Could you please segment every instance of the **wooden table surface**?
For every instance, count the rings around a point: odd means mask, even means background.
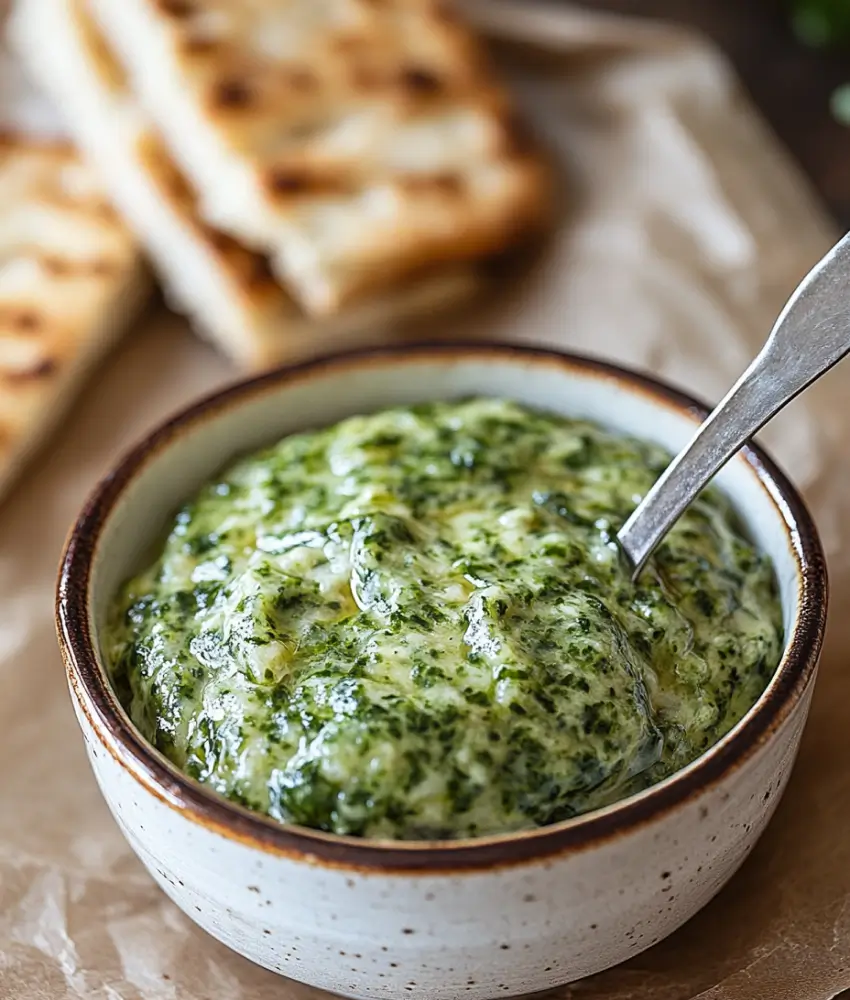
[[[850,53],[828,53],[806,49],[792,35],[782,0],[584,0],[585,6],[676,21],[693,26],[712,38],[730,57],[744,83],[770,123],[812,179],[838,222],[850,230],[850,127],[837,124],[830,115],[829,100],[834,87],[850,80]]]

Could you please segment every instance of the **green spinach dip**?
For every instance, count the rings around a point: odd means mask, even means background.
[[[663,450],[583,422],[538,413],[504,400],[476,399],[390,410],[349,419],[327,429],[295,435],[228,468],[177,514],[158,561],[124,587],[113,608],[107,635],[107,656],[119,695],[141,732],[187,774],[227,797],[285,823],[374,838],[431,839],[475,837],[550,824],[604,805],[660,780],[691,761],[738,721],[762,692],[781,658],[782,626],[772,566],[742,535],[725,499],[707,490],[678,523],[635,586],[620,564],[613,535],[669,461]]]

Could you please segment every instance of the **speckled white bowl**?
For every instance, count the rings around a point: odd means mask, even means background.
[[[615,806],[543,829],[516,835],[437,844],[368,842],[279,825],[219,798],[180,773],[137,733],[111,691],[101,663],[98,635],[107,604],[121,582],[139,566],[179,503],[232,457],[295,431],[381,407],[480,394],[507,397],[567,415],[585,417],[677,450],[705,413],[692,401],[643,377],[585,359],[525,348],[462,345],[401,348],[337,357],[277,372],[237,386],[193,407],[149,437],[97,488],[70,537],[58,585],[58,627],[73,699],[97,781],[122,831],[160,886],[186,913],[221,941],[269,969],[346,996],[482,1000],[543,990],[591,974],[634,955],[672,932],[708,901],[737,869],[768,822],[789,776],[807,714],[824,630],[827,584],[821,548],[809,515],[788,481],[758,449],[746,449],[718,477],[758,545],[773,558],[779,579],[787,639],[782,663],[764,695],[740,724],[709,752],[672,778]]]

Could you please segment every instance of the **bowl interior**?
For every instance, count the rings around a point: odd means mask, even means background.
[[[110,602],[118,587],[150,557],[173,514],[183,501],[235,456],[266,445],[291,432],[326,425],[350,415],[391,406],[480,395],[503,397],[558,414],[590,419],[612,429],[654,442],[674,452],[684,445],[701,419],[699,412],[639,381],[595,365],[556,356],[495,349],[483,352],[458,349],[454,351],[412,351],[341,358],[262,380],[244,393],[231,394],[214,405],[196,411],[196,416],[157,436],[138,471],[126,482],[97,539],[90,578],[90,628],[96,644]],[[776,486],[760,472],[759,459],[747,451],[734,458],[717,477],[717,486],[728,495],[753,541],[772,558],[779,584],[787,643],[800,610],[801,576],[790,514]]]

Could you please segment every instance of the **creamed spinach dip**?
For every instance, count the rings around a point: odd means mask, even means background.
[[[107,653],[119,693],[139,729],[184,772],[231,799],[279,820],[343,834],[405,839],[474,837],[553,823],[619,799],[670,774],[695,758],[741,718],[765,687],[780,658],[783,632],[771,565],[740,533],[725,499],[709,490],[683,516],[635,586],[619,563],[614,533],[669,461],[662,450],[582,422],[545,415],[502,400],[480,399],[361,415],[320,431],[297,434],[230,467],[178,513],[158,561],[126,585],[113,607]]]

